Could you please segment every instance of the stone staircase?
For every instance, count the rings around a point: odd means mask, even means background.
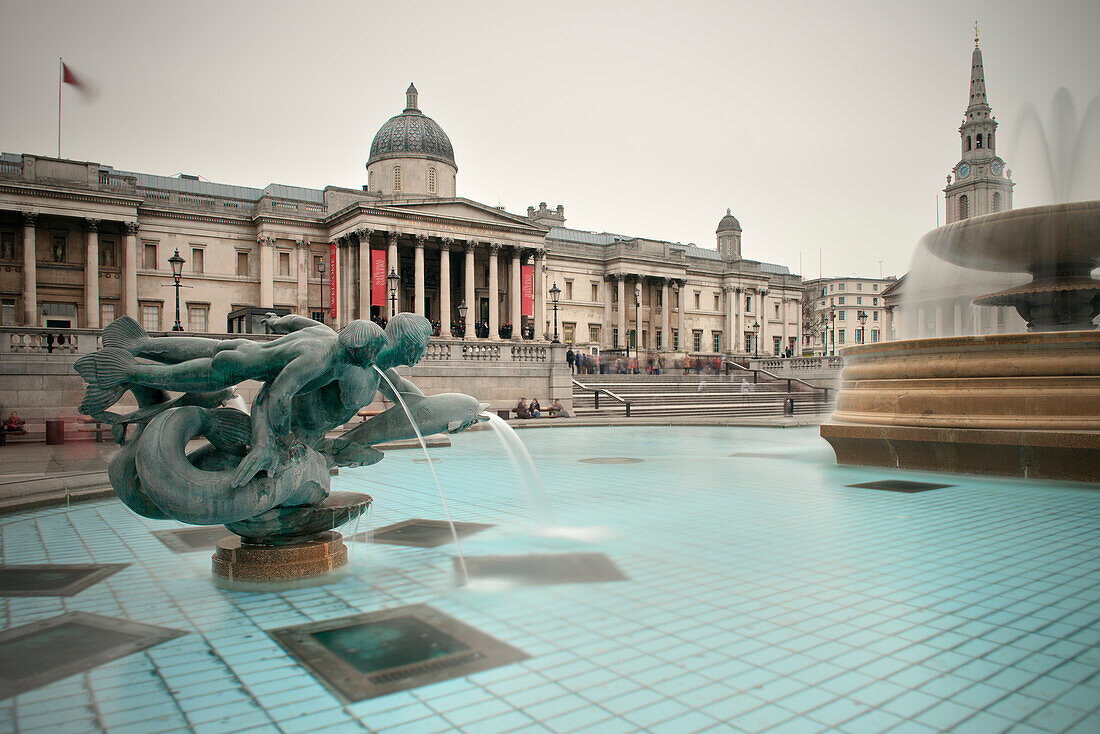
[[[779,416],[783,415],[787,399],[792,398],[794,415],[826,414],[832,411],[835,403],[835,392],[830,390],[827,398],[823,390],[815,390],[796,382],[778,381],[761,376],[754,385],[752,373],[734,373],[729,375],[664,374],[660,375],[595,374],[575,375],[572,391],[573,409],[575,417],[620,417],[626,415],[626,405],[605,394],[600,394],[597,408],[593,388],[605,389],[630,402],[630,417],[668,417]],[[743,392],[742,379],[747,380],[750,392]]]

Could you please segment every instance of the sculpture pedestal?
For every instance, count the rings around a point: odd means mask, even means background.
[[[246,588],[250,585],[306,585],[330,582],[335,577],[331,572],[348,565],[348,551],[339,532],[329,531],[320,534],[316,539],[285,545],[257,545],[244,542],[238,536],[228,537],[218,541],[212,560],[212,570],[217,584],[231,588]]]

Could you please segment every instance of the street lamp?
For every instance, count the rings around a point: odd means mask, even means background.
[[[317,260],[316,265],[316,269],[319,275],[320,285],[320,311],[322,324],[325,320],[324,281],[324,277],[326,269],[324,258],[322,257]]]
[[[863,344],[865,340],[865,326],[868,316],[866,312],[862,310],[858,312],[857,317],[860,325],[859,332],[859,343]]]
[[[558,330],[558,318],[557,314],[558,310],[558,303],[561,291],[555,282],[549,292],[551,297],[554,316],[554,330],[552,343],[559,343]]]
[[[400,279],[394,268],[392,266],[389,273],[386,277],[386,280],[390,296],[389,298],[391,307],[391,318],[396,315],[396,311],[397,291]]]
[[[175,322],[172,331],[183,331],[180,319],[180,305],[179,290],[181,286],[182,269],[185,261],[180,255],[177,248],[172,256],[167,259],[171,267],[175,290]]]
[[[461,337],[463,341],[465,340],[466,326],[466,316],[468,308],[464,299],[457,308],[460,318],[460,327],[462,332]]]
[[[759,331],[761,327],[759,321],[756,321],[753,326],[754,338],[754,356],[759,358]]]

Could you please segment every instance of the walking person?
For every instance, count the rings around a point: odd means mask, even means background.
[[[570,368],[571,374],[575,372],[574,368],[576,355],[571,348],[568,348],[566,354],[566,361]]]

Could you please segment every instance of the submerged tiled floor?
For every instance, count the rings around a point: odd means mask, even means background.
[[[70,611],[84,611],[177,629],[189,634],[0,703],[0,731],[224,732],[645,731],[905,732],[1100,731],[1100,491],[1082,486],[836,467],[815,429],[617,427],[522,431],[550,495],[558,532],[533,533],[527,496],[494,436],[485,431],[456,437],[438,468],[454,519],[496,525],[461,542],[465,554],[596,552],[608,555],[629,580],[597,584],[452,587],[453,544],[430,549],[354,543],[352,574],[332,585],[275,593],[226,592],[210,584],[208,554],[174,554],[149,532],[178,525],[138,518],[114,500],[0,518],[2,563],[131,563],[129,567],[71,598],[0,598],[2,630]],[[295,662],[266,631],[409,604],[426,604],[530,655],[526,661],[346,706]],[[375,498],[374,525],[443,515],[430,472],[415,452],[393,452],[374,467],[342,471],[333,488],[366,491]],[[896,478],[952,484],[934,491],[907,494],[849,487],[856,483]],[[636,465],[581,462],[600,457],[644,456]]]

